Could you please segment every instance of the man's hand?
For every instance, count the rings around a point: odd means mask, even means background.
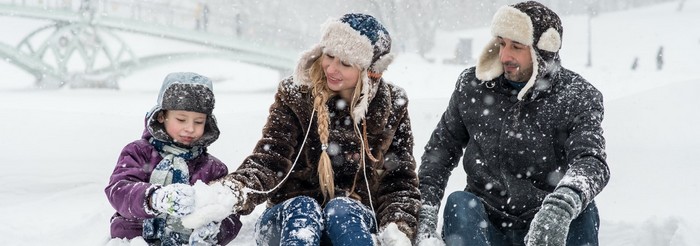
[[[438,234],[436,230],[437,226],[437,222],[438,206],[430,206],[424,204],[421,209],[420,213],[419,218],[418,228],[416,238],[416,245],[421,246],[444,246],[445,244],[441,238]]]
[[[539,212],[535,214],[534,218],[530,225],[530,228],[525,238],[526,245],[531,246],[565,246],[571,221],[576,218],[582,209],[582,202],[579,194],[575,191],[567,187],[560,187],[546,197]]]

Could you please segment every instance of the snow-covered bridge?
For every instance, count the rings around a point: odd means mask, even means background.
[[[5,1],[0,4],[0,14],[16,18],[29,18],[47,20],[50,24],[34,30],[27,30],[27,35],[17,44],[8,44],[0,43],[0,57],[35,76],[38,87],[55,88],[67,85],[74,87],[95,87],[118,88],[118,80],[129,73],[155,65],[186,59],[217,58],[233,60],[276,69],[283,75],[291,71],[297,55],[292,51],[269,47],[238,38],[234,35],[220,35],[204,31],[207,21],[206,12],[201,20],[201,6],[191,6],[187,7],[171,5],[171,2],[156,3],[150,2],[150,6],[135,5],[135,1],[101,1],[99,6],[92,0],[83,0],[75,9],[70,1]],[[180,51],[151,55],[135,53],[129,44],[119,36],[119,30],[171,40],[175,40],[207,47],[202,51]],[[117,15],[104,14],[107,9],[117,11],[121,8],[131,12],[131,18]],[[142,19],[142,15],[155,15],[160,14],[161,21],[152,21],[154,17]],[[184,22],[193,23],[196,19],[197,29],[184,27]],[[199,11],[199,17],[192,12]]]

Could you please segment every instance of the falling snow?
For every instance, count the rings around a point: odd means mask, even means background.
[[[102,192],[121,148],[141,135],[144,113],[153,105],[164,74],[175,71],[193,71],[219,78],[214,85],[217,106],[215,112],[222,135],[208,150],[234,170],[251,151],[259,138],[280,77],[276,71],[227,61],[203,59],[158,67],[124,78],[119,90],[68,89],[52,91],[27,89],[32,83],[31,77],[8,63],[0,63],[4,78],[0,86],[0,114],[6,116],[0,125],[5,129],[0,144],[4,154],[0,160],[6,167],[0,180],[0,237],[6,245],[106,245],[109,239],[109,219],[113,211]],[[700,133],[691,127],[700,125],[695,98],[700,86],[695,70],[695,58],[700,56],[700,32],[686,23],[697,23],[700,15],[700,0],[687,0],[683,11],[677,12],[677,1],[632,11],[602,14],[592,19],[594,38],[593,67],[585,67],[586,16],[567,16],[563,18],[565,31],[562,52],[563,66],[580,73],[604,93],[605,101],[604,125],[611,181],[595,200],[601,213],[600,245],[681,246],[700,245],[700,214],[697,209],[700,198],[687,194],[696,194],[699,188],[697,158],[693,153],[700,145]],[[415,139],[414,156],[421,157],[425,143],[440,117],[463,66],[440,63],[452,56],[458,38],[475,36],[473,50],[481,52],[488,29],[460,32],[440,32],[439,47],[425,56],[437,62],[427,62],[413,53],[400,53],[383,77],[406,90],[410,102],[409,109]],[[254,245],[254,224],[264,209],[262,204],[250,215],[240,217],[244,224],[239,236],[230,245]],[[180,43],[155,41],[130,34],[126,38],[140,41],[137,49],[184,47]],[[0,27],[3,33],[22,33],[17,28],[44,24],[10,17],[1,17],[3,22],[13,24]],[[667,62],[661,72],[653,68],[652,55],[661,44],[665,45]],[[448,190],[463,190],[465,177],[459,166],[449,179]],[[640,57],[640,66],[635,72],[628,67],[635,56]],[[2,43],[14,43],[19,36],[3,35]],[[130,245],[147,245],[141,240],[133,239]],[[123,240],[114,240],[108,245],[124,245]],[[481,100],[488,104],[489,98],[474,98],[474,102]],[[437,227],[442,226],[439,214]]]

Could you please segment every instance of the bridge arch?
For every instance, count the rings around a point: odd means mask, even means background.
[[[56,88],[68,85],[72,87],[87,87],[118,88],[119,79],[137,70],[182,59],[208,58],[213,57],[253,64],[278,70],[281,76],[286,76],[293,69],[297,55],[293,52],[264,46],[232,37],[218,36],[213,34],[114,17],[106,17],[87,12],[90,8],[83,9],[81,13],[77,13],[67,8],[53,9],[0,4],[0,15],[10,15],[16,18],[28,18],[48,20],[53,23],[31,31],[15,46],[0,43],[0,57],[28,72],[36,77],[36,86],[44,88]],[[179,51],[152,55],[136,54],[130,45],[121,38],[117,31],[124,31],[172,40],[181,41],[210,48],[212,51],[198,52]]]

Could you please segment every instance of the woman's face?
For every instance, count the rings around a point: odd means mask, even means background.
[[[347,101],[350,101],[355,88],[357,84],[360,73],[359,69],[356,68],[349,64],[344,62],[338,58],[325,53],[322,57],[321,64],[326,77],[328,87],[333,91],[339,93],[340,96]]]
[[[163,114],[159,114],[158,121],[164,124],[166,132],[174,141],[182,144],[189,145],[198,140],[203,136],[207,115],[202,113],[189,111],[177,110],[168,110]]]

